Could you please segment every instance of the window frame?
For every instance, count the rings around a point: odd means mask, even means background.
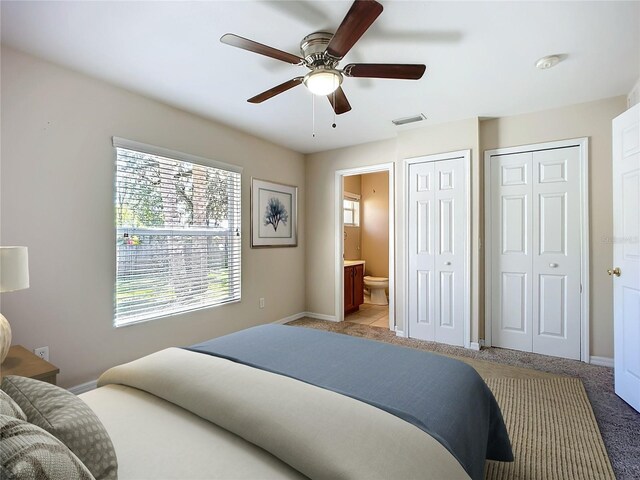
[[[112,140],[115,161],[118,161],[118,148],[129,150],[144,154],[163,157],[180,162],[184,162],[227,171],[240,175],[238,196],[229,198],[240,203],[237,205],[238,213],[238,234],[242,233],[242,181],[243,167],[161,147],[151,145],[114,136]],[[239,244],[239,256],[237,296],[227,300],[207,305],[195,306],[177,310],[176,309],[156,312],[157,314],[138,319],[127,321],[117,321],[116,315],[117,299],[117,265],[114,264],[113,319],[113,327],[118,328],[130,326],[205,309],[242,302],[242,239]],[[231,233],[217,229],[199,229],[195,227],[188,232],[192,234],[201,230],[207,230],[207,234],[216,235],[231,235]],[[169,229],[165,226],[157,228],[151,227],[143,229],[149,231],[166,232],[170,230],[174,232],[181,230],[175,228]],[[117,167],[115,163],[113,176],[114,182],[114,200],[117,192]],[[120,228],[116,221],[114,225],[114,238],[118,238]],[[116,243],[114,263],[118,261],[118,248]],[[135,227],[125,229],[130,232],[141,229]],[[116,206],[114,201],[114,214]]]
[[[343,197],[343,223],[345,227],[352,227],[356,228],[360,227],[361,198],[361,196],[357,194],[345,191]],[[350,211],[354,220],[355,220],[357,216],[357,222],[350,222],[350,223],[346,221],[346,211]],[[349,201],[353,203],[358,205],[357,209],[355,208],[349,208],[344,205],[345,201]]]

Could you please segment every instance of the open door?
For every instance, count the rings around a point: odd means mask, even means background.
[[[613,277],[614,304],[615,393],[640,412],[640,330],[640,103],[613,120],[613,180],[614,266],[607,272]]]

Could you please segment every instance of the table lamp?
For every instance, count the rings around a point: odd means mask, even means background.
[[[7,247],[0,247],[0,293],[25,289],[29,287],[28,256],[28,251],[27,247],[21,246],[9,246]],[[11,344],[11,331],[10,326],[6,318],[0,312],[0,364],[6,358]]]

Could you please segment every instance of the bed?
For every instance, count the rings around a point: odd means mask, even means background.
[[[298,327],[270,325],[245,330],[186,348],[170,348],[109,370],[100,377],[97,389],[80,396],[100,418],[112,439],[118,459],[119,479],[170,478],[271,478],[365,479],[413,478],[482,479],[485,458],[509,462],[513,458],[506,429],[495,399],[475,370],[461,362],[430,353],[349,336]]]

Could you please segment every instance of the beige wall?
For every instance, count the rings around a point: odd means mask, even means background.
[[[612,281],[605,271],[612,266],[613,246],[607,239],[612,238],[612,172],[611,149],[611,120],[626,110],[626,98],[621,96],[612,98],[535,113],[489,120],[481,122],[481,144],[483,150],[582,137],[589,137],[589,186],[590,200],[589,204],[590,220],[590,290],[591,294],[590,309],[591,356],[613,357]]]
[[[361,243],[360,227],[344,226],[344,238],[343,251],[345,260],[361,260],[361,250],[360,241]]]
[[[389,174],[385,171],[361,175],[361,229],[362,259],[366,261],[364,274],[377,277],[389,277]]]
[[[357,260],[361,259],[361,227],[345,226],[344,229],[344,240],[343,245],[344,259],[349,260]],[[344,191],[347,192],[360,195],[361,191],[361,175],[352,175],[343,177],[343,182]]]
[[[60,383],[66,387],[97,378],[104,369],[171,345],[187,345],[254,325],[270,322],[305,310],[305,167],[302,155],[249,135],[3,47],[1,54],[2,135],[1,158],[1,244],[29,246],[31,285],[30,289],[2,295],[1,311],[11,322],[15,343],[30,349],[48,344],[51,361],[61,368]],[[113,206],[114,151],[110,142],[113,135],[242,166],[243,238],[242,302],[117,329],[113,328],[114,243]],[[249,193],[251,176],[299,186],[298,248],[249,249]],[[266,298],[266,308],[258,309],[258,297]]]
[[[404,219],[406,215],[404,183],[405,170],[403,159],[467,149],[471,150],[472,252],[472,317],[471,342],[484,337],[484,251],[481,240],[484,234],[483,195],[483,154],[484,150],[580,137],[590,137],[590,235],[591,253],[590,352],[592,356],[613,357],[612,294],[611,282],[605,271],[612,262],[612,246],[604,240],[611,237],[611,120],[625,110],[626,98],[622,96],[593,102],[529,114],[481,121],[473,119],[400,131],[394,139],[309,155],[306,160],[307,183],[307,212],[311,212],[321,221],[307,225],[307,274],[320,279],[327,288],[314,288],[307,282],[307,309],[313,312],[334,315],[334,225],[333,199],[335,170],[396,161],[395,167],[396,267],[395,277],[396,321],[399,329],[404,329],[405,308]]]
[[[306,216],[313,221],[307,222],[306,241],[307,251],[314,253],[306,255],[306,268],[308,280],[306,284],[307,311],[321,314],[331,317],[335,317],[335,276],[336,242],[335,219],[336,170],[374,165],[391,162],[396,157],[396,142],[392,139],[347,148],[328,151],[307,156],[305,173],[307,190]]]
[[[361,194],[361,175],[350,175],[343,177],[344,184],[344,191],[352,193],[359,195]]]
[[[396,138],[305,156],[244,133],[3,47],[1,76],[2,112],[0,180],[1,245],[16,244],[30,246],[31,289],[1,295],[1,311],[13,325],[14,343],[30,348],[49,344],[52,362],[61,368],[60,384],[69,386],[96,378],[105,368],[171,345],[183,345],[305,311],[335,316],[335,170],[395,162],[395,200],[392,206],[396,219],[396,316],[399,329],[404,329],[404,278],[405,158],[468,149],[472,151],[472,342],[483,336],[483,256],[479,241],[482,235],[482,151],[489,149],[586,136],[590,137],[591,355],[607,357],[613,356],[611,283],[606,271],[612,260],[612,246],[604,240],[611,237],[611,193],[610,120],[626,109],[624,96],[532,114],[482,121],[474,119],[400,131]],[[298,248],[254,250],[249,248],[249,214],[244,210],[242,302],[118,329],[112,328],[114,263],[113,232],[113,135],[243,166],[243,205],[248,205],[251,176],[299,185],[299,244]],[[266,308],[258,310],[258,297],[266,298]],[[281,285],[288,285],[287,296],[282,296]]]
[[[405,311],[404,298],[405,293],[404,240],[405,196],[404,185],[405,166],[403,159],[414,157],[466,149],[472,150],[472,162],[478,163],[478,123],[477,118],[422,128],[401,130],[397,138],[314,154],[306,155],[307,215],[314,215],[314,221],[307,224],[307,265],[308,279],[313,277],[317,285],[307,281],[307,311],[330,316],[335,316],[335,275],[334,271],[335,245],[335,226],[334,209],[335,175],[338,170],[395,162],[394,176],[395,180],[395,201],[392,207],[395,213],[395,292],[389,292],[395,296],[395,317],[398,328],[403,331]],[[479,312],[475,312],[472,323],[477,326]],[[477,327],[473,328],[471,334],[477,337]],[[472,174],[480,168],[472,165]],[[479,276],[479,272],[474,270],[474,275]]]

